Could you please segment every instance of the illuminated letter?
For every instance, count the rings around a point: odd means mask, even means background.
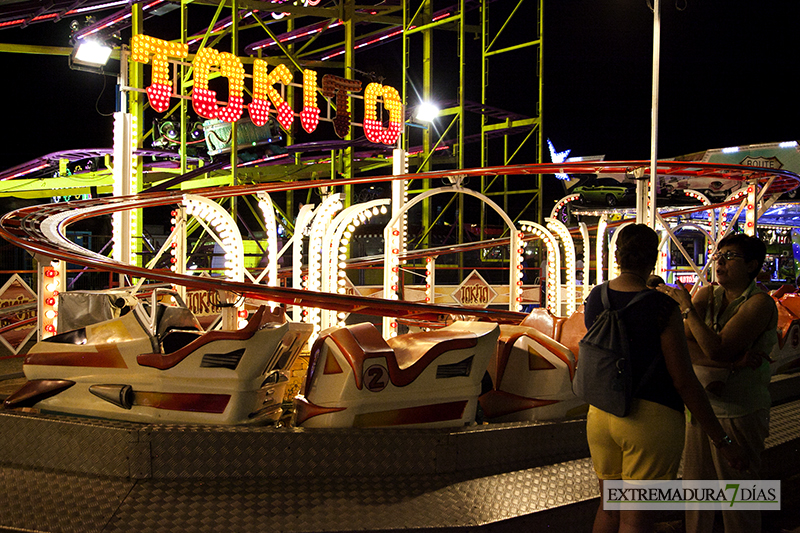
[[[290,129],[294,116],[293,111],[290,106],[272,86],[280,82],[287,86],[292,80],[292,74],[284,64],[279,65],[267,75],[267,63],[257,59],[254,64],[254,90],[253,100],[249,106],[251,119],[255,125],[260,126],[267,122],[270,105],[270,101],[274,104],[278,114],[278,121],[286,130]]]
[[[251,120],[255,126],[263,126],[267,121],[269,117],[270,102],[267,98],[266,92],[267,80],[267,63],[259,59],[254,60],[253,83],[253,98],[248,107]]]
[[[399,95],[396,89],[390,86],[385,86],[378,83],[369,83],[365,89],[364,102],[365,108],[364,129],[367,139],[375,143],[380,143],[391,145],[396,142],[402,127],[402,106]],[[383,105],[389,112],[389,129],[383,129],[382,122],[377,116],[377,99],[379,95],[383,98]]]
[[[313,132],[317,127],[319,120],[320,110],[316,104],[317,99],[316,95],[317,89],[317,73],[313,70],[307,69],[303,71],[303,108],[300,114],[301,119],[301,123],[305,131],[309,133]]]
[[[332,75],[324,75],[322,81],[322,92],[325,97],[335,97],[336,114],[333,120],[335,133],[341,138],[345,138],[350,132],[351,120],[348,92],[357,92],[361,90],[361,82],[356,80],[352,80]]]
[[[168,109],[173,86],[169,73],[168,57],[181,59],[188,56],[188,44],[175,43],[140,34],[134,36],[131,41],[131,59],[147,65],[152,55],[153,61],[151,76],[151,85],[146,88],[148,99],[153,109],[161,113]]]
[[[192,103],[195,110],[200,116],[207,118],[218,118],[225,122],[235,122],[240,118],[243,111],[244,70],[239,58],[227,52],[219,52],[212,48],[203,48],[198,53],[193,61],[194,77],[194,87],[192,93]],[[216,102],[216,92],[208,88],[209,74],[211,66],[219,64],[222,76],[228,78],[229,86],[229,97],[227,106],[219,108]]]

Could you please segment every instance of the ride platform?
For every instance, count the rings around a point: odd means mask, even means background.
[[[394,531],[410,529],[429,532],[545,530],[588,531],[600,496],[586,445],[585,420],[550,423],[486,424],[454,429],[321,429],[140,424],[0,410],[0,529],[36,531],[274,531],[297,532]],[[800,378],[782,376],[773,380],[774,405],[765,463],[766,479],[784,479],[800,471],[800,401],[798,397]]]

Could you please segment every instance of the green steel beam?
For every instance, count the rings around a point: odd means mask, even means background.
[[[355,44],[356,40],[355,33],[355,0],[343,0],[342,6],[342,14],[341,19],[344,23],[345,35],[344,47],[345,53],[345,70],[343,77],[347,78],[349,74],[355,72]],[[354,177],[354,171],[353,160],[354,150],[351,145],[341,150],[342,165],[343,163],[342,173],[344,177],[348,179]],[[343,203],[345,207],[352,205],[354,199],[353,188],[350,184],[344,187],[344,199]],[[352,125],[344,140],[351,141],[354,139]],[[352,110],[352,97],[348,92],[348,108]]]
[[[109,172],[93,174],[85,174],[62,177],[49,178],[45,179],[37,178],[32,179],[20,178],[0,182],[0,197],[41,198],[48,198],[56,196],[72,196],[92,193],[103,194],[110,194],[113,190],[113,178]]]
[[[16,44],[0,43],[0,52],[27,54],[62,56],[70,56],[74,49],[73,47],[62,47],[48,46],[32,45]]]
[[[483,0],[481,15],[482,39],[482,77],[481,102],[483,106],[489,105],[487,98],[487,90],[490,84],[489,58],[515,51],[530,48],[536,48],[536,77],[538,88],[538,98],[536,114],[533,118],[518,120],[508,120],[497,123],[490,123],[491,118],[486,115],[481,115],[481,165],[491,165],[488,133],[499,132],[513,128],[527,127],[531,128],[523,140],[514,148],[508,135],[503,136],[503,164],[510,164],[528,142],[533,142],[535,163],[541,162],[542,138],[542,120],[541,116],[542,82],[543,21],[542,0],[519,0],[502,23],[496,33],[492,36],[489,21],[489,0]],[[510,29],[513,19],[519,20],[525,16],[520,11],[525,2],[535,2],[537,15],[534,39],[500,48],[494,48],[499,38],[503,33]],[[502,190],[498,192],[491,188],[498,185],[498,178],[481,178],[481,192],[487,196],[502,195],[504,209],[508,212],[510,194],[523,194],[523,191],[509,191],[508,178],[504,176],[502,180]],[[521,212],[515,215],[511,214],[512,219],[518,219],[531,205],[535,206],[535,216],[529,217],[541,222],[543,218],[541,186],[542,178],[539,174],[533,177],[536,188],[532,191],[524,191],[524,194],[533,195]],[[483,231],[486,225],[486,208],[482,205],[481,220],[481,239],[485,238]],[[525,19],[526,25],[530,21]]]
[[[132,134],[137,140],[137,148],[141,149],[143,145],[143,137],[145,113],[145,108],[148,104],[143,92],[133,91],[127,95],[129,111],[135,118],[135,130]],[[129,72],[128,82],[132,87],[144,88],[144,64],[133,61],[127,61]],[[131,21],[132,35],[137,35],[143,33],[144,12],[141,4],[135,4],[131,6],[132,14]],[[142,266],[142,239],[137,239],[131,251],[131,261],[137,266]],[[138,157],[136,168],[131,169],[136,176],[136,182],[140,192],[144,185],[143,158]],[[143,236],[143,216],[142,211],[138,210],[135,227],[131,229],[132,235]]]

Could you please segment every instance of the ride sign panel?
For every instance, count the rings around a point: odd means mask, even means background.
[[[235,122],[242,116],[245,106],[244,102],[245,70],[242,62],[237,56],[211,48],[201,48],[192,61],[193,78],[191,99],[194,110],[202,117],[210,119],[216,118],[226,122]],[[152,62],[151,84],[145,89],[150,103],[157,112],[164,112],[168,110],[174,87],[169,75],[169,61],[188,58],[188,45],[163,40],[146,35],[136,35],[131,40],[131,60],[145,64]],[[317,102],[317,92],[335,100],[336,113],[332,120],[336,134],[342,138],[349,134],[352,122],[348,94],[360,91],[362,82],[331,75],[323,75],[321,88],[316,86],[317,73],[309,69],[303,69],[303,109],[299,114],[303,128],[310,133],[317,128],[320,112]],[[393,145],[397,141],[403,125],[402,104],[398,91],[393,87],[374,82],[366,85],[364,99],[364,133],[368,140],[377,144]],[[286,85],[292,82],[293,75],[286,65],[279,65],[270,72],[266,60],[255,58],[254,63],[252,89],[253,98],[247,107],[252,122],[259,127],[267,122],[271,105],[275,106],[279,123],[285,128],[290,128],[296,114],[273,86],[278,83]],[[229,94],[227,104],[221,107],[216,100],[216,92],[208,87],[212,68],[218,68],[221,76],[228,80]],[[379,97],[389,114],[388,127],[384,127],[377,111]]]

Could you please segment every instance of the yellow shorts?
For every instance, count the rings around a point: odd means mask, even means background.
[[[657,403],[644,400],[634,399],[629,416],[620,418],[593,407],[590,406],[587,417],[587,438],[595,471],[599,479],[664,480],[676,479],[683,451],[685,426],[684,414]]]

